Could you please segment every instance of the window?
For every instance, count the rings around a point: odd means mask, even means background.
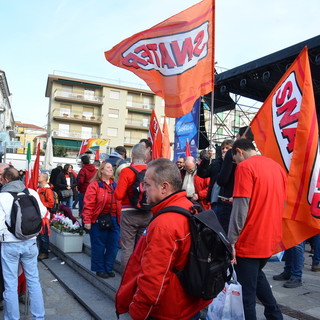
[[[217,131],[218,134],[221,135],[223,134],[223,128],[219,128]]]
[[[71,112],[71,106],[69,105],[61,104],[60,109],[60,116],[70,116]]]
[[[131,131],[125,131],[124,138],[124,142],[127,143],[131,143]]]
[[[94,90],[90,90],[86,89],[84,91],[84,99],[87,100],[94,100],[95,91]]]
[[[143,108],[146,109],[151,109],[152,100],[151,97],[147,96],[144,96],[143,99]]]
[[[111,127],[107,128],[107,136],[110,137],[108,136],[113,137],[117,137],[118,135],[118,128],[114,128]]]
[[[66,85],[62,85],[62,96],[65,97],[70,97],[72,95],[73,87],[71,86]]]
[[[133,96],[131,95],[127,95],[127,105],[128,107],[132,107],[133,105]]]
[[[119,118],[119,111],[120,110],[116,109],[109,108],[108,116],[111,118]]]
[[[92,127],[85,127],[83,126],[81,130],[81,138],[83,139],[87,139],[92,138]]]
[[[85,119],[90,119],[90,116],[91,118],[94,114],[94,108],[88,107],[83,107],[83,111],[82,114],[84,118],[85,116]]]
[[[142,118],[142,126],[144,127],[148,127],[149,125],[149,119],[144,118],[143,120]]]
[[[119,100],[120,98],[120,91],[110,90],[110,95],[108,96],[112,99],[114,99]]]
[[[69,137],[70,133],[69,134],[70,130],[70,126],[67,124],[59,124],[59,129],[58,136]]]

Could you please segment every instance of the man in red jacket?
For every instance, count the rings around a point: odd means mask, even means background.
[[[150,211],[144,211],[136,209],[132,204],[131,200],[133,196],[133,186],[136,179],[136,173],[130,168],[132,167],[138,171],[144,170],[147,166],[145,163],[146,154],[147,150],[143,144],[138,144],[132,147],[132,162],[130,166],[122,169],[119,178],[117,187],[115,191],[115,198],[121,202],[122,209],[121,210],[120,226],[121,248],[121,268],[123,272],[128,261],[134,249],[134,247],[137,241],[142,234],[149,222],[152,216]]]
[[[146,319],[151,320],[192,320],[199,319],[199,312],[212,301],[193,297],[185,292],[174,270],[182,270],[186,265],[191,245],[190,230],[188,218],[178,213],[169,212],[160,215],[152,221],[141,237],[126,267],[120,287],[116,295],[116,308],[119,315],[128,312],[134,320]],[[177,206],[187,209],[192,208],[192,202],[187,199],[185,191],[181,191],[182,184],[180,172],[175,163],[161,157],[149,163],[144,182],[148,203],[154,205],[152,209],[153,215],[168,206]]]
[[[82,167],[78,174],[77,179],[78,192],[79,192],[78,196],[79,206],[79,216],[81,217],[83,206],[83,202],[85,193],[89,184],[93,179],[94,178],[97,171],[97,169],[94,164],[90,164],[90,159],[88,155],[85,155],[81,157],[81,159]]]

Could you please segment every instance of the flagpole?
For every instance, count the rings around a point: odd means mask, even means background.
[[[212,18],[212,35],[213,39],[212,44],[212,60],[213,58],[212,65],[212,74],[213,80],[211,96],[211,109],[210,128],[210,141],[209,148],[212,149],[213,149],[213,129],[214,123],[213,125],[214,109],[214,87],[215,65],[214,56],[215,58],[214,52],[215,54],[215,0],[211,0],[213,1],[213,5],[212,3],[214,9],[212,13],[213,17]]]

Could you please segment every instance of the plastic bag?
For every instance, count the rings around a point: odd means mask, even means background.
[[[243,305],[242,296],[242,286],[237,281],[236,273],[233,268],[233,273],[231,281],[225,284],[225,287],[211,303],[208,308],[206,320],[245,320]]]

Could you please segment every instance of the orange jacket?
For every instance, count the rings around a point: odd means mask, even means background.
[[[200,204],[205,210],[210,209],[210,204],[207,200],[207,196],[210,182],[210,178],[202,178],[196,174],[194,177],[194,182],[195,192],[198,196],[198,200],[197,200]]]
[[[208,301],[190,296],[183,289],[177,276],[172,269],[183,269],[187,262],[191,244],[189,222],[188,218],[180,214],[170,212],[161,215],[151,222],[149,226],[141,237],[136,247],[134,252],[130,258],[123,276],[121,284],[116,295],[116,308],[118,313],[121,314],[128,312],[134,320],[142,320],[152,317],[163,320],[187,320],[209,304],[211,300]],[[168,206],[178,206],[188,209],[193,205],[186,197],[186,191],[180,191],[169,196],[152,208],[153,214]]]
[[[53,186],[54,185],[47,185],[49,186],[37,188],[39,189],[36,191],[38,192],[40,199],[44,206],[49,209],[53,207],[55,202],[54,199],[53,190],[52,192]]]

